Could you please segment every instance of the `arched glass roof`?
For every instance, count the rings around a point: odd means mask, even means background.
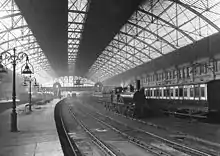
[[[81,35],[83,30],[86,16],[88,7],[88,0],[68,0],[68,62],[69,70],[72,71],[74,70],[75,63],[77,56],[78,50],[80,43],[81,39]]]
[[[91,67],[88,74],[89,78],[95,81],[103,81],[137,66],[150,61],[156,58],[202,39],[203,38],[211,35],[220,31],[220,0],[150,0],[140,6],[106,48]]]
[[[1,37],[0,46],[0,53],[5,52],[13,53],[13,48],[17,49],[16,50],[16,55],[20,52],[25,52],[29,57],[29,61],[32,66],[33,66],[34,70],[34,75],[39,83],[43,83],[53,78],[49,76],[54,74],[48,61],[42,50],[38,44],[32,32],[28,27],[28,26],[19,9],[13,0],[0,0],[0,39]],[[21,68],[24,63],[25,63],[25,59],[24,59],[17,63],[16,70],[17,74],[21,74]],[[12,69],[12,65],[10,61],[8,60],[3,60],[3,64],[7,66],[8,69]]]

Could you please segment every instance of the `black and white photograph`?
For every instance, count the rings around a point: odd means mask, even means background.
[[[0,0],[0,156],[220,156],[220,0]]]

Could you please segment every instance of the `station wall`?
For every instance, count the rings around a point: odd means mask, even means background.
[[[185,47],[183,47],[177,50],[167,54],[161,57],[157,58],[152,61],[143,64],[127,71],[121,74],[115,76],[103,82],[104,85],[116,85],[120,86],[122,83],[125,84],[129,84],[131,80],[132,81],[137,77],[142,75],[145,74],[160,70],[169,68],[173,66],[178,66],[187,63],[193,62],[200,59],[207,58],[213,58],[220,59],[220,32],[209,37],[203,39]]]

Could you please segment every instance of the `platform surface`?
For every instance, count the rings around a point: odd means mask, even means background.
[[[62,148],[61,147],[56,129],[54,118],[54,108],[56,104],[59,100],[56,99],[51,102],[45,105],[33,108],[33,112],[29,113],[23,111],[24,109],[24,105],[20,105],[17,107],[18,117],[18,132],[10,132],[10,117],[11,109],[5,111],[0,114],[0,156],[49,156],[47,155],[54,156],[63,156]]]

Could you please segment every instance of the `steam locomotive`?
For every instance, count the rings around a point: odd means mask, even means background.
[[[146,99],[151,111],[161,113],[172,113],[176,115],[185,116],[189,116],[203,119],[205,118],[214,119],[212,120],[220,119],[220,80],[211,80],[211,81],[200,83],[193,83],[177,85],[178,84],[172,85],[163,85],[151,87],[145,87],[145,93]],[[134,92],[129,92],[120,87],[115,88],[115,97],[113,102],[118,105],[117,107],[117,111],[123,108],[131,109],[131,107],[127,107],[128,105],[133,106],[133,98]],[[120,98],[115,98],[120,95]],[[126,110],[125,112],[130,110]]]

